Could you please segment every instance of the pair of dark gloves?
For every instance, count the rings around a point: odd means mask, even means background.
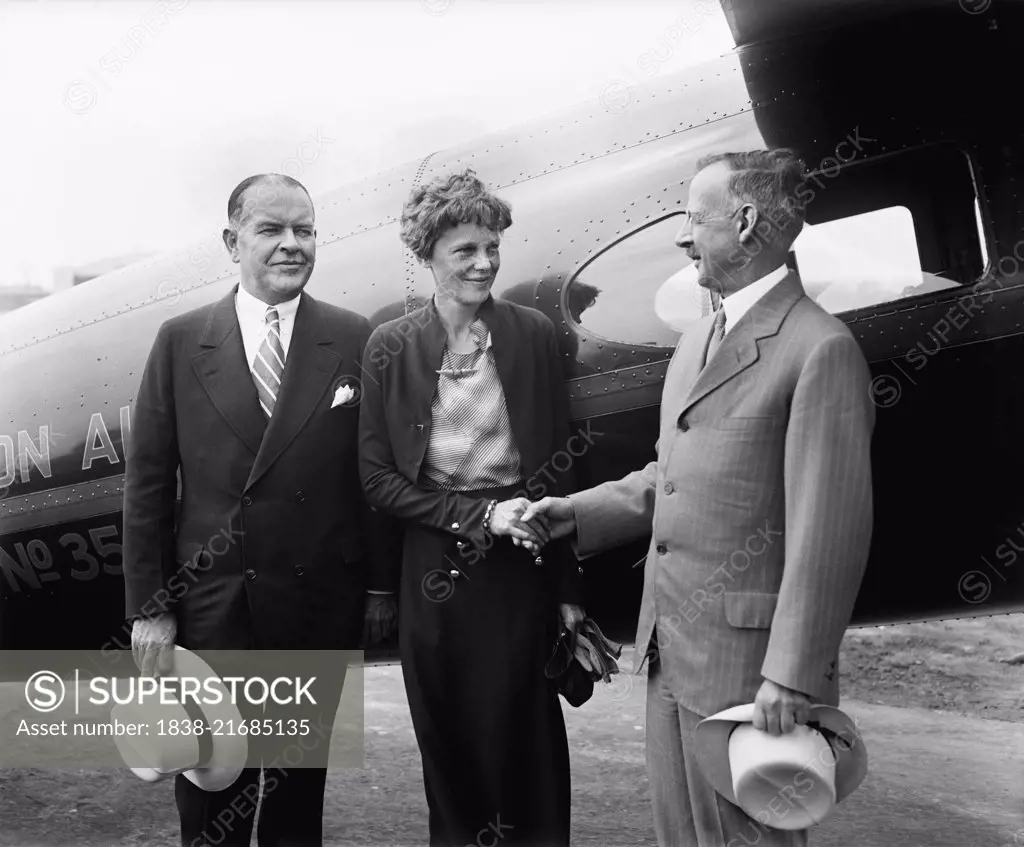
[[[587,616],[576,628],[575,633],[563,628],[556,641],[550,658],[545,668],[545,677],[557,680],[558,690],[570,704],[577,707],[589,700],[592,695],[594,683],[599,680],[610,682],[611,675],[620,671],[615,660],[621,655],[622,646],[606,638],[594,620]]]

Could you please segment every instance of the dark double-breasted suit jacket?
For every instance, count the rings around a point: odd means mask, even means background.
[[[179,644],[192,649],[353,649],[359,646],[366,589],[393,582],[397,559],[390,559],[380,529],[382,520],[364,502],[358,472],[357,446],[360,393],[350,403],[331,407],[339,384],[360,385],[360,359],[371,328],[363,317],[301,294],[280,391],[271,421],[263,414],[248,366],[234,304],[236,288],[221,300],[166,321],[157,334],[133,409],[132,436],[127,457],[124,505],[124,558],[128,617],[167,610],[177,614]],[[175,506],[180,472],[180,508]]]

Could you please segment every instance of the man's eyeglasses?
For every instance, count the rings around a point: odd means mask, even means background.
[[[717,220],[726,220],[731,218],[748,204],[744,204],[728,213],[717,215],[710,215],[706,213],[698,212],[695,213],[688,210],[683,210],[683,217],[688,225],[703,224]]]

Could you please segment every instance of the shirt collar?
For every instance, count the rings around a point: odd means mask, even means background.
[[[733,293],[722,299],[722,306],[726,314],[726,332],[737,324],[746,312],[772,288],[789,274],[789,268],[784,264],[740,290]]]
[[[248,292],[239,284],[236,296],[236,302],[241,316],[244,320],[261,325],[265,323],[265,317],[269,304],[260,300]],[[301,293],[289,300],[276,305],[280,321],[286,321],[294,318],[301,298]]]
[[[469,329],[479,350],[485,351],[491,347],[491,339],[489,330],[485,322],[481,317],[477,317],[470,325]]]

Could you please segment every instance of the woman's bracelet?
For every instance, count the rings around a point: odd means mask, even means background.
[[[490,523],[493,512],[498,502],[497,499],[492,499],[488,505],[484,516],[482,526],[485,533],[490,533]]]

